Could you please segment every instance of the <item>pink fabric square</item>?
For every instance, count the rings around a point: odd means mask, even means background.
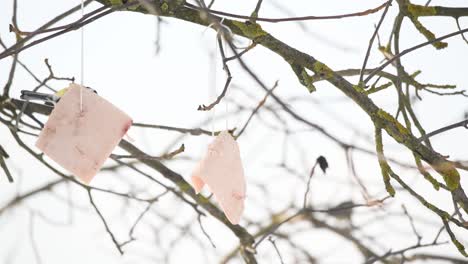
[[[226,131],[222,131],[209,146],[205,156],[194,169],[191,177],[192,185],[197,193],[201,191],[205,183],[207,184],[229,220],[233,224],[238,224],[244,208],[244,204],[246,189],[245,178],[238,145],[232,136]]]
[[[35,146],[42,151],[49,157],[71,173],[86,183],[90,182],[100,169],[132,124],[132,120],[129,116],[101,97],[92,91],[79,85],[72,83],[67,91],[56,105],[40,134]],[[80,88],[82,92],[82,111],[80,111]]]

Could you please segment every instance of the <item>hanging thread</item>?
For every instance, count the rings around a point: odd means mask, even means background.
[[[228,109],[228,102],[229,101],[225,100],[225,123],[226,129],[224,130],[229,131],[229,124]]]
[[[216,63],[218,58],[217,53],[218,55],[217,50],[219,49],[223,49],[223,46],[219,47],[218,46],[218,41],[216,41],[215,48],[214,61],[213,66],[214,64],[213,74],[214,74],[212,83],[213,87],[212,86],[213,97],[216,97],[217,74],[217,70]],[[227,92],[224,98],[225,106],[225,130],[229,132],[229,126],[228,109],[229,105],[226,99],[227,95]],[[223,25],[224,18],[223,17],[219,23],[219,29],[217,29],[217,37],[219,36],[221,28],[225,28],[226,29],[232,34],[231,30]],[[210,110],[212,111],[211,119],[212,135],[213,137],[214,135],[214,126],[215,112],[215,108],[214,108]],[[207,26],[207,27],[203,32],[202,34],[204,34],[208,28],[209,28],[216,24],[214,22]],[[221,39],[220,45],[223,45],[222,38]]]
[[[83,95],[82,90],[84,83],[84,26],[82,26],[81,29],[81,71],[80,86],[81,84],[80,91],[80,112],[84,111],[83,110]],[[84,18],[84,0],[81,0],[81,17]]]
[[[228,106],[229,106],[227,98],[228,96],[228,91],[226,91],[226,93],[224,97],[225,109],[225,130],[228,131],[229,131],[229,121],[228,110]],[[220,43],[221,47],[219,48],[224,49],[223,43],[223,39],[222,37]],[[224,19],[224,17],[221,21],[221,25]],[[224,65],[223,66],[224,68]]]
[[[215,98],[216,98],[217,77],[217,69],[216,65],[217,59],[217,50],[218,46],[217,45],[217,40],[215,43],[215,49],[212,60],[213,70],[213,76],[211,86],[212,84],[211,91],[211,96]],[[211,124],[212,138],[215,134],[215,124],[214,126],[215,118],[215,108],[212,108],[211,111]]]
[[[220,47],[216,46],[218,48],[224,50],[223,41],[223,34],[222,30],[226,30],[231,34],[232,34],[231,30],[227,27],[223,25],[224,20],[225,18],[223,17],[219,23],[219,28],[217,31],[217,35],[220,36],[220,40],[219,44],[221,45]],[[228,91],[226,91],[226,93],[224,97],[225,109],[225,130],[228,131],[229,131],[229,127],[228,108],[228,100],[227,102]],[[224,61],[223,63],[223,68],[224,66]],[[216,42],[217,44],[218,46],[218,42]]]

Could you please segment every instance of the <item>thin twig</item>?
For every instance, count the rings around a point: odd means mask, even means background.
[[[214,107],[221,102],[221,100],[225,97],[230,84],[232,79],[232,76],[228,66],[226,62],[226,58],[223,46],[222,39],[222,35],[218,29],[217,39],[219,48],[219,52],[220,52],[223,64],[223,68],[226,73],[227,77],[224,87],[221,93],[216,99],[215,101],[208,105],[199,105],[198,109],[196,110],[203,111],[209,111]],[[218,27],[223,27],[220,25],[218,25]]]
[[[270,236],[268,239],[273,246],[280,260],[280,263],[283,264],[284,264],[284,262],[282,258],[281,254],[278,248],[274,239]]]
[[[201,230],[204,235],[209,241],[213,248],[216,248],[216,244],[215,246],[214,242],[205,229],[201,221],[201,219],[202,215],[199,214],[197,218],[197,220],[199,224]]]
[[[243,50],[236,55],[231,56],[224,59],[224,63],[229,62],[227,61],[233,60],[242,56],[249,51],[255,47],[256,47],[257,43],[253,41],[252,42],[252,43]]]
[[[425,136],[418,138],[418,142],[421,142],[431,137],[444,132],[460,127],[466,127],[464,128],[468,129],[468,119],[461,121],[447,126],[443,127],[431,132],[426,134]]]
[[[0,60],[13,54],[18,54],[23,51],[31,47],[39,44],[43,42],[61,35],[78,29],[101,18],[114,12],[120,9],[124,9],[132,6],[137,4],[139,2],[129,2],[129,3],[118,6],[113,7],[107,10],[106,6],[99,8],[106,11],[104,11],[79,23],[73,24],[69,26],[64,29],[57,32],[49,35],[45,37],[41,38],[23,46],[14,45],[6,50],[0,54]],[[29,36],[23,39],[23,44],[25,40],[31,35],[27,35]]]
[[[30,240],[36,262],[36,264],[43,264],[42,259],[39,251],[37,242],[34,235],[35,229],[35,212],[33,211],[31,211],[29,219],[29,232]]]
[[[258,104],[254,110],[252,112],[244,125],[237,135],[235,137],[236,139],[240,137],[245,130],[252,119],[259,110],[265,103],[267,99],[273,92],[278,86],[278,81],[276,81],[273,87],[270,89],[268,91],[264,97]]]
[[[422,47],[429,45],[435,42],[455,36],[463,33],[468,32],[468,28],[465,28],[465,29],[454,32],[422,43],[407,49],[395,55],[380,66],[374,69],[368,76],[364,81],[364,83],[366,83],[378,72],[382,70],[387,66],[397,59],[398,59],[407,54]]]
[[[377,7],[363,11],[358,12],[339,15],[321,16],[305,16],[297,17],[275,18],[269,18],[257,17],[255,21],[272,22],[270,23],[287,22],[295,21],[318,20],[329,20],[345,18],[351,17],[364,16],[375,13],[384,8],[387,3],[387,1]],[[235,18],[249,20],[253,17],[248,16],[233,14],[221,11],[214,10],[208,9],[203,10],[209,13],[222,16]],[[185,6],[189,7],[194,9],[201,10],[201,8],[191,4],[185,2]]]
[[[306,208],[307,206],[308,197],[310,189],[310,183],[315,171],[315,169],[318,163],[318,160],[316,160],[316,161],[312,168],[310,172],[306,186],[306,190],[304,194],[303,200],[303,204],[302,208]]]
[[[256,22],[263,0],[258,0],[255,10],[252,12],[250,20],[251,23],[256,23]]]
[[[165,190],[164,192],[159,195],[155,197],[150,201],[146,207],[140,214],[135,221],[131,228],[129,232],[129,240],[126,241],[120,244],[121,248],[122,247],[130,243],[131,242],[136,240],[136,238],[134,236],[134,232],[137,226],[143,218],[145,214],[149,211],[152,205],[160,199],[160,198],[170,192],[168,191],[170,190]]]
[[[404,214],[408,217],[406,218],[408,218],[413,232],[417,238],[417,244],[421,244],[420,243],[422,239],[422,236],[420,235],[416,229],[413,218],[411,216],[408,212],[405,206],[403,204],[402,206]]]
[[[154,160],[168,160],[173,158],[177,155],[185,151],[185,146],[183,143],[179,148],[169,153],[164,154],[160,156],[150,156],[145,154],[143,155],[125,155],[111,154],[110,158],[115,159],[135,159]]]
[[[455,19],[456,21],[457,27],[460,31],[461,29],[461,27],[459,21],[459,17],[456,17]],[[462,32],[461,36],[464,41],[468,44],[468,40]]]
[[[391,196],[388,196],[378,200],[371,204],[367,203],[363,204],[354,204],[356,203],[351,204],[341,205],[329,208],[323,209],[316,209],[307,207],[299,209],[298,211],[281,221],[273,225],[258,239],[254,245],[254,248],[258,247],[258,246],[265,238],[274,233],[278,228],[287,223],[293,219],[301,215],[305,215],[313,213],[329,213],[339,211],[356,208],[361,207],[371,207],[380,205]]]
[[[215,136],[222,132],[223,131],[209,131],[204,129],[198,128],[192,128],[194,129],[189,128],[185,128],[175,127],[160,125],[151,124],[139,123],[133,123],[132,126],[137,127],[149,128],[165,130],[170,131],[174,131],[185,134],[189,134],[193,136],[206,135],[210,136],[214,134]]]
[[[89,200],[91,204],[95,210],[105,227],[106,231],[109,235],[111,237],[112,241],[121,255],[123,255],[124,252],[123,251],[120,244],[117,241],[114,235],[110,229],[107,222],[102,214],[96,205],[93,199],[91,192],[91,190],[86,191],[88,192]]]
[[[399,250],[395,250],[395,251],[390,250],[385,254],[379,257],[375,257],[370,259],[365,262],[365,264],[370,264],[375,263],[379,261],[385,260],[387,258],[391,256],[398,255],[402,255],[406,252],[411,250],[418,249],[426,247],[430,247],[442,245],[447,243],[448,242],[445,242],[441,243],[435,243],[419,244],[407,247]]]
[[[11,173],[8,168],[4,159],[4,156],[3,158],[1,154],[0,156],[0,166],[3,170],[4,171],[7,178],[10,183],[13,183],[14,181],[13,177],[12,177]]]
[[[367,63],[374,40],[377,35],[381,25],[385,17],[390,6],[391,6],[392,0],[389,0],[386,5],[381,17],[378,23],[370,40],[369,43],[361,70],[360,76],[359,79],[359,84],[361,84],[363,80],[364,71]]]
[[[67,17],[73,13],[81,9],[81,4],[79,4],[74,7],[55,17],[37,29],[35,32],[39,32],[48,28],[66,17]],[[8,48],[0,54],[0,59],[9,56],[14,53],[16,53],[15,49],[21,46],[27,42],[29,40],[35,36],[35,34],[29,34],[29,35],[22,39],[22,41],[16,43],[12,46]],[[94,0],[86,0],[84,4],[86,6]]]

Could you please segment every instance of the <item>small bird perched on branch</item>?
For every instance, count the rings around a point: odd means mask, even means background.
[[[54,94],[50,94],[37,92],[33,91],[23,90],[22,89],[20,98],[27,101],[36,100],[40,101],[44,101],[46,105],[49,105],[54,106],[60,99],[68,90],[70,88],[65,88],[58,91]],[[97,91],[89,87],[85,87],[91,90],[95,93],[97,94]]]
[[[353,211],[355,204],[353,201],[349,200],[347,201],[345,201],[339,204],[328,212],[327,213],[332,216],[336,217],[337,219],[346,220],[351,222],[351,219]]]

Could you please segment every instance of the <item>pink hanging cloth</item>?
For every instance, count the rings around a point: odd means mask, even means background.
[[[35,146],[38,148],[54,161],[84,182],[89,183],[98,172],[106,160],[120,141],[132,124],[132,119],[125,113],[92,91],[79,85],[72,83],[67,91],[56,105],[40,134]],[[82,101],[80,98],[80,90]]]
[[[239,148],[237,143],[228,131],[222,131],[208,147],[206,155],[198,164],[195,168],[191,177],[192,185],[197,193],[201,191],[205,183],[207,184],[229,220],[233,224],[238,224],[244,208],[244,203],[246,192],[246,186],[243,168],[240,156]]]

